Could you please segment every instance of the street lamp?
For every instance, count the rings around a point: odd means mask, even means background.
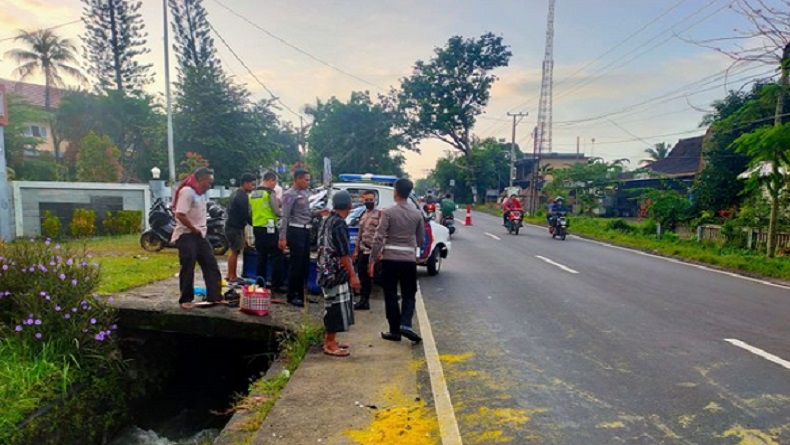
[[[161,171],[158,167],[154,166],[151,170],[152,179],[157,180],[159,180],[160,179]]]

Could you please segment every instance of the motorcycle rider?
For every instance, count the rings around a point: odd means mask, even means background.
[[[522,219],[523,217],[523,207],[521,203],[518,199],[516,193],[510,195],[509,199],[506,200],[503,204],[503,211],[504,209],[503,218],[503,225],[507,226],[508,217],[511,211],[518,211],[522,212]]]
[[[451,199],[451,194],[447,193],[441,203],[442,220],[448,217],[452,218],[454,213],[458,208],[455,202]]]
[[[547,216],[547,221],[549,225],[550,233],[553,234],[557,219],[558,218],[555,217],[567,212],[567,209],[564,205],[564,198],[561,196],[556,196],[553,201],[548,207]]]

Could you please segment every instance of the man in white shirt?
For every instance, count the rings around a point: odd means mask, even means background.
[[[192,309],[192,302],[194,298],[194,276],[195,262],[200,265],[206,285],[207,301],[212,302],[218,302],[222,301],[221,290],[221,273],[214,255],[212,247],[206,238],[207,228],[207,210],[206,206],[208,199],[206,193],[211,187],[213,183],[213,170],[206,167],[201,167],[183,181],[174,196],[174,209],[176,224],[171,241],[175,243],[179,251],[179,258],[181,267],[179,275],[180,281],[180,296],[179,303],[182,308],[186,310]]]

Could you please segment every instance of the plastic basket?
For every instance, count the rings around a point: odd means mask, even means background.
[[[240,305],[240,310],[245,313],[258,316],[263,316],[268,315],[271,303],[271,295],[269,290],[265,289],[261,289],[257,291],[250,291],[248,287],[243,287]]]

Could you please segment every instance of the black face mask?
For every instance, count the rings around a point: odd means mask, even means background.
[[[374,209],[375,205],[375,203],[371,202],[367,202],[366,201],[365,206],[367,210],[371,210]]]

